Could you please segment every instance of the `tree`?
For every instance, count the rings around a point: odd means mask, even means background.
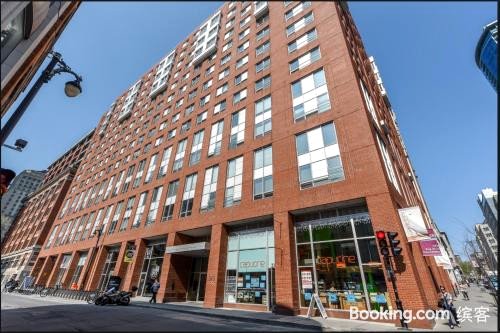
[[[465,276],[469,276],[473,269],[472,265],[470,261],[462,261],[459,263],[460,267],[460,268]]]

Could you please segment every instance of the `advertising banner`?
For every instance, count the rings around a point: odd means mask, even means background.
[[[427,240],[420,240],[419,243],[422,250],[423,256],[441,256],[442,254],[440,250],[439,243],[436,239],[431,239]]]
[[[451,262],[448,256],[448,254],[444,248],[441,244],[439,244],[439,248],[442,255],[434,257],[438,266],[442,266],[445,269],[453,269],[452,263]]]
[[[399,209],[398,210],[405,232],[409,242],[417,241],[429,238],[428,234],[428,230],[426,226],[421,212],[419,206],[414,206],[416,207],[411,207]]]
[[[124,257],[124,262],[125,262],[129,263],[133,261],[133,258],[135,253],[135,249],[134,248],[130,248],[126,250]]]

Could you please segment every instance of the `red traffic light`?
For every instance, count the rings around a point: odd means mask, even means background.
[[[379,240],[385,239],[385,232],[383,231],[377,231],[376,234],[376,238]]]

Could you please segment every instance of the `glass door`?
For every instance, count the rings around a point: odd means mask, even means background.
[[[204,300],[205,289],[206,281],[206,273],[203,272],[199,274],[199,277],[198,292],[196,301],[201,302],[205,301]]]

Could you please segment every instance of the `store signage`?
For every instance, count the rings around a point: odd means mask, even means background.
[[[309,270],[304,270],[300,272],[302,273],[301,274],[302,288],[305,289],[311,289],[313,288],[312,281],[312,272]]]
[[[321,257],[321,256],[316,258],[316,264],[321,265],[330,265],[335,263],[338,267],[345,267],[347,263],[348,264],[356,264],[356,256],[352,255],[348,256],[338,256],[334,258],[332,257]]]
[[[434,239],[431,239],[427,240],[420,240],[419,243],[424,257],[425,256],[440,256],[442,255],[440,249],[438,240]]]
[[[240,268],[247,268],[245,269],[252,268],[265,268],[265,261],[261,261],[257,260],[258,261],[241,261],[240,264]]]
[[[129,246],[125,253],[124,258],[124,262],[125,262],[129,263],[133,261],[133,258],[135,254],[135,246]]]
[[[427,229],[428,233],[428,236],[431,238],[435,238],[436,236],[434,229],[430,228]]]

